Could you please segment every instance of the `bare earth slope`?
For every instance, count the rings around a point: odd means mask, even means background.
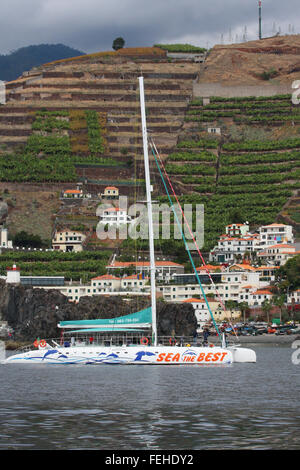
[[[213,47],[202,69],[199,79],[199,83],[220,82],[224,85],[258,85],[262,83],[261,73],[270,71],[272,68],[277,72],[277,76],[273,79],[276,84],[289,84],[299,78],[300,66],[300,35],[291,35],[282,37],[274,37],[240,44],[226,45],[217,45]]]

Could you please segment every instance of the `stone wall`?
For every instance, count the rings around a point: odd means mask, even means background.
[[[272,96],[282,94],[292,94],[293,90],[291,81],[290,85],[273,85],[269,84],[255,85],[225,86],[222,85],[222,83],[193,83],[193,98],[204,97],[208,97],[215,96],[227,98],[241,97],[256,96]]]

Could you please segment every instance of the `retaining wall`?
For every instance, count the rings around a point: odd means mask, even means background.
[[[256,97],[263,96],[271,96],[283,94],[292,94],[294,90],[292,88],[292,80],[291,83],[287,85],[273,85],[265,83],[260,85],[250,85],[230,86],[226,86],[221,83],[193,83],[193,98],[202,97],[208,97],[215,96],[227,98],[241,97],[256,96]]]

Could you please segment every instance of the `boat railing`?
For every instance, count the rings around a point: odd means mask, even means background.
[[[80,337],[74,337],[64,336],[64,338],[53,338],[50,340],[46,340],[49,345],[53,347],[76,346],[76,347],[95,346],[135,346],[146,345],[150,346],[152,344],[150,335],[138,336],[131,335],[127,336],[119,335],[115,335],[111,336],[107,335],[94,335],[86,336],[81,334]],[[197,338],[190,336],[159,336],[157,343],[158,346],[195,346],[201,346],[205,345],[210,346],[215,346],[219,345],[219,340],[204,342],[203,338]]]
[[[151,334],[145,334],[144,336],[138,335],[95,335],[82,335],[71,337],[67,335],[58,338],[44,339],[47,344],[46,349],[50,346],[51,348],[68,347],[75,346],[75,347],[98,346],[108,346],[138,346],[142,345],[147,346],[151,346]],[[202,337],[180,336],[174,335],[176,336],[158,336],[157,346],[182,346],[186,347],[217,346],[221,346],[219,339],[215,338],[215,339],[210,338],[206,343]],[[32,342],[15,350],[15,353],[25,353],[36,349],[36,347]],[[228,341],[227,346],[237,346],[234,342]]]

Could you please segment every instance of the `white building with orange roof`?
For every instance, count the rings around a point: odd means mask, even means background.
[[[246,234],[241,237],[236,236],[234,237],[222,234],[218,242],[218,245],[211,250],[209,257],[210,261],[221,263],[233,263],[239,257],[243,257],[247,252],[251,253],[256,251],[258,242],[258,236],[254,234]]]
[[[93,294],[103,292],[114,292],[112,291],[120,290],[121,284],[121,278],[109,274],[105,274],[91,279],[91,285],[93,289],[96,289],[96,292]]]
[[[240,294],[239,295],[239,302],[244,302],[248,303],[249,306],[260,306],[262,305],[264,301],[268,300],[269,301],[272,299],[274,294],[272,292],[270,286],[260,287],[262,288],[257,289],[257,286],[253,285],[245,285],[241,290]]]
[[[268,246],[263,250],[258,253],[257,256],[260,259],[265,263],[269,263],[270,265],[277,266],[281,266],[285,264],[289,259],[299,254],[300,254],[300,251],[296,250],[295,245],[287,244],[281,244],[277,244]]]
[[[213,296],[224,302],[231,300],[238,302],[244,285],[253,285],[254,289],[257,289],[269,285],[269,282],[260,282],[260,273],[253,268],[253,270],[239,270],[233,271],[225,270],[218,274],[212,273],[213,285],[206,273],[200,273],[199,276],[203,290],[206,295]],[[189,282],[185,281],[186,274],[183,276],[174,276],[174,280],[171,284],[158,285],[157,288],[160,292],[166,301],[183,301],[189,298],[194,298],[194,296],[202,296],[202,290],[195,276],[193,280],[191,274]]]
[[[119,197],[119,190],[117,187],[113,186],[108,186],[104,189],[104,193],[102,194],[101,195],[102,198],[109,199],[118,199]]]
[[[149,277],[145,276],[142,274],[134,274],[129,276],[124,276],[121,280],[121,288],[125,290],[131,290],[136,291],[141,290],[147,288],[150,290],[150,284],[148,287],[147,284],[149,284]]]
[[[118,207],[112,207],[104,209],[100,212],[100,223],[106,225],[119,227],[120,226],[131,222],[131,217],[127,215],[127,211],[125,209],[121,209]]]
[[[228,235],[230,237],[242,237],[249,233],[249,225],[247,221],[245,224],[236,223],[232,224],[229,225],[225,227],[226,235]]]
[[[279,223],[273,223],[273,224],[261,226],[258,231],[259,235],[259,241],[260,241],[258,249],[263,249],[267,246],[271,246],[277,244],[294,244],[293,228],[291,225],[287,225]]]
[[[258,272],[260,276],[260,283],[261,285],[264,281],[265,282],[269,283],[274,281],[275,279],[276,273],[280,266],[258,266],[260,267],[256,267],[256,272]]]
[[[251,306],[262,306],[262,304],[266,301],[271,301],[274,295],[270,289],[266,287],[261,289],[255,290],[249,294],[249,299],[248,304]]]
[[[77,189],[68,189],[63,192],[63,198],[66,198],[79,199],[83,198],[83,190]]]
[[[240,310],[232,310],[224,309],[222,305],[217,299],[208,299],[209,306],[215,320],[215,321],[220,322],[226,320],[235,320],[239,318],[241,314]],[[192,304],[197,320],[199,330],[202,326],[211,320],[211,315],[209,311],[208,307],[204,299],[188,298],[182,302]]]
[[[225,270],[225,267],[222,265],[217,265],[205,264],[207,265],[203,265],[196,268],[197,272],[202,273],[207,272],[211,273],[216,272],[220,272]]]
[[[108,265],[107,268],[108,272],[112,273],[121,270],[125,273],[134,270],[138,274],[142,274],[146,275],[150,274],[150,261],[141,261],[123,262],[114,260],[112,264]],[[162,260],[164,261],[157,260],[155,261],[156,269],[156,275],[158,280],[167,282],[171,280],[174,274],[184,274],[184,266],[180,264],[170,261]]]
[[[230,264],[236,261],[238,257],[244,257],[245,253],[258,253],[270,246],[277,244],[294,244],[293,226],[277,223],[261,226],[256,233],[250,233],[248,223],[244,224],[234,224],[228,225],[225,229],[226,233],[221,235],[217,245],[211,251],[209,257],[210,261],[221,263],[226,263]]]

